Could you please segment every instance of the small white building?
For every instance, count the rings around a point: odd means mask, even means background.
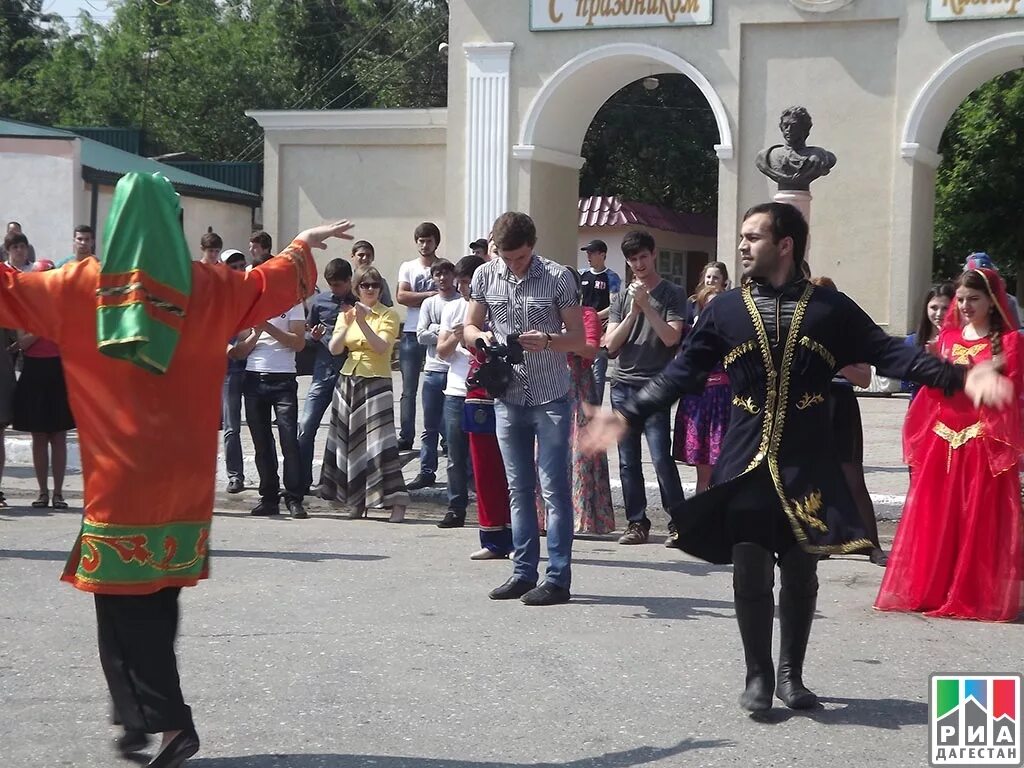
[[[199,258],[199,238],[211,228],[223,238],[225,247],[234,247],[245,251],[253,229],[254,213],[261,203],[258,195],[80,136],[70,131],[0,118],[0,165],[3,169],[3,182],[0,186],[0,216],[4,223],[18,220],[35,250],[36,258],[58,261],[71,254],[74,226],[87,223],[96,231],[96,254],[102,254],[104,227],[117,181],[128,172],[160,173],[167,177],[181,196],[185,237],[193,256]]]

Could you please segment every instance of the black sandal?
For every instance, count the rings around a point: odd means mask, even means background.
[[[61,494],[54,493],[52,499],[52,505],[55,510],[65,510],[69,508],[69,505],[66,501]]]
[[[45,508],[49,507],[49,491],[41,491],[40,492],[36,500],[30,503],[32,508]]]

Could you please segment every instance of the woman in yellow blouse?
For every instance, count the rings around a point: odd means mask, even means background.
[[[394,406],[391,372],[391,355],[400,331],[400,321],[397,312],[379,302],[382,278],[378,270],[371,266],[360,271],[353,281],[359,301],[354,306],[339,314],[329,346],[331,354],[338,355],[347,350],[349,355],[341,371],[333,397],[331,419],[320,483],[322,498],[352,507],[350,518],[364,517],[368,507],[391,508],[390,522],[403,522],[408,496],[402,472],[394,423]]]

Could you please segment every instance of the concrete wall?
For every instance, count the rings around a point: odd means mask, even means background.
[[[423,221],[435,221],[442,231],[439,255],[454,261],[466,255],[468,243],[462,242],[462,228],[446,227],[445,206],[446,117],[444,110],[352,110],[328,112],[249,112],[265,128],[264,226],[278,242],[284,242],[307,226],[343,217],[355,222],[354,237],[375,244],[376,264],[395,294],[400,263],[416,257],[412,231]],[[321,268],[330,258],[350,256],[350,243],[336,243],[316,255]]]
[[[81,182],[80,150],[78,140],[0,138],[0,166],[3,170],[4,183],[0,184],[0,226],[5,228],[8,221],[18,221],[35,250],[37,259],[61,260],[72,253],[73,229],[75,224],[89,219],[80,219],[86,200]]]
[[[511,42],[510,134],[519,146],[510,147],[510,199],[514,206],[533,214],[548,252],[565,252],[576,240],[576,169],[583,135],[597,110],[618,88],[636,79],[665,72],[684,72],[704,90],[722,126],[719,153],[719,254],[734,254],[740,217],[746,208],[771,196],[774,187],[753,168],[758,150],[781,141],[777,126],[780,110],[795,103],[808,107],[815,121],[810,141],[836,152],[840,161],[831,175],[813,184],[811,265],[818,274],[828,274],[892,332],[905,331],[912,322],[928,279],[932,248],[932,190],[938,138],[952,110],[971,90],[1001,72],[1020,66],[1024,55],[1024,19],[939,23],[926,21],[925,0],[858,0],[828,12],[811,12],[807,3],[778,0],[715,0],[713,26],[630,29],[591,29],[535,33],[529,30],[528,3],[503,0],[451,0],[447,177],[448,227],[460,231],[465,215],[463,148],[467,136],[465,43]],[[922,130],[906,130],[916,112],[925,116]]]

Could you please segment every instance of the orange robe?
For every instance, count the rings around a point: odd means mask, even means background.
[[[170,586],[192,586],[208,575],[209,537],[213,510],[222,386],[226,370],[226,343],[231,336],[282,312],[302,300],[302,287],[315,284],[315,265],[308,246],[297,239],[280,255],[245,274],[217,265],[192,264],[192,288],[181,335],[171,366],[163,376],[150,373],[135,365],[100,354],[97,348],[96,318],[100,263],[94,259],[73,262],[61,269],[37,273],[0,273],[0,326],[20,328],[55,341],[60,347],[70,403],[78,429],[84,479],[85,510],[81,530],[61,578],[81,590],[106,594],[148,594]]]

